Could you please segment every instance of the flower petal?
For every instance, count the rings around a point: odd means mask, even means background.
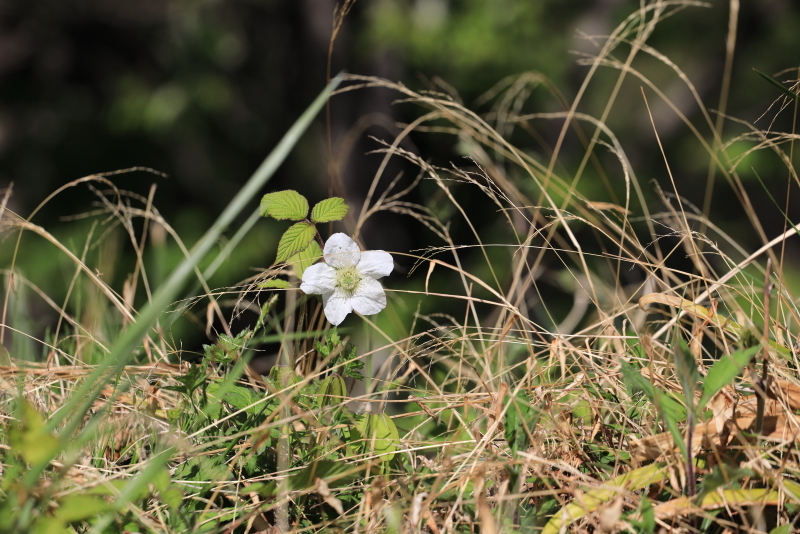
[[[359,313],[363,315],[372,315],[378,313],[386,307],[387,302],[385,293],[380,283],[373,278],[365,277],[359,284],[357,292],[351,299],[352,308]]]
[[[307,294],[320,294],[324,295],[333,292],[335,288],[336,278],[336,271],[325,263],[318,263],[309,267],[304,271],[301,284],[300,289]]]
[[[337,291],[323,295],[323,300],[325,316],[332,325],[338,326],[353,309],[352,300],[341,291]]]
[[[357,266],[358,270],[362,273],[375,279],[389,275],[393,269],[394,265],[392,257],[390,254],[384,251],[366,251],[361,253],[361,258]]]
[[[350,237],[343,233],[335,233],[329,238],[324,247],[324,258],[327,263],[335,268],[339,268],[356,265],[359,261],[361,253],[359,247]]]

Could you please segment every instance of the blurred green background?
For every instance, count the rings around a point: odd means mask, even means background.
[[[336,3],[330,0],[137,0],[38,0],[0,2],[0,187],[14,186],[8,207],[24,217],[57,187],[87,175],[135,166],[155,168],[169,177],[136,172],[112,178],[120,188],[145,196],[156,183],[155,206],[191,246],[326,82],[326,63]],[[381,76],[418,90],[451,88],[468,108],[505,77],[530,72],[543,74],[571,103],[589,69],[577,61],[596,52],[606,36],[641,4],[631,0],[358,0],[346,18],[333,50],[332,71]],[[800,29],[800,4],[789,0],[751,0],[741,4],[727,113],[752,124],[780,94],[755,74],[754,68],[784,80],[798,76],[779,72],[797,67],[797,36]],[[731,3],[715,1],[681,10],[659,24],[648,43],[674,61],[691,78],[707,108],[719,107]],[[337,95],[332,101],[330,129],[334,147],[361,117],[374,117],[352,151],[342,175],[349,203],[358,210],[382,156],[365,154],[379,146],[368,135],[391,141],[397,132],[391,124],[418,116],[421,110],[392,105],[398,95],[382,88]],[[641,82],[629,75],[607,123],[620,140],[642,184],[654,180],[667,190],[668,176],[641,95]],[[647,96],[680,193],[702,208],[710,159],[686,126],[650,91]],[[293,187],[314,201],[328,196],[328,133],[322,115],[270,184],[270,191]],[[83,248],[91,221],[64,219],[97,209],[98,197],[84,185],[60,193],[34,220],[78,252]],[[780,203],[786,198],[787,171],[776,157],[759,152],[740,169],[770,238],[781,231],[784,221],[748,167],[754,166]],[[73,271],[39,238],[27,237],[17,265],[57,301],[64,296]],[[264,221],[214,279],[212,286],[230,285],[270,265],[280,230]],[[436,244],[420,225],[400,216],[381,215],[363,230],[366,247],[402,252]],[[758,241],[730,188],[718,174],[710,218],[751,249]],[[642,56],[634,65],[660,87],[692,121],[699,124],[699,110],[684,83],[660,63]],[[467,165],[454,138],[412,135],[409,147],[437,164]],[[609,69],[596,75],[578,111],[600,116],[619,73]],[[561,111],[563,106],[541,85],[533,90],[520,112]],[[147,267],[155,285],[181,256],[176,247],[168,248]],[[563,149],[559,171],[568,176],[580,163],[584,147],[572,140]],[[545,160],[562,124],[552,121],[541,126],[542,145],[527,144]],[[774,107],[756,125],[778,131],[792,131],[792,112],[776,115]],[[594,201],[613,201],[595,178],[582,180],[581,192]],[[395,161],[385,175],[416,174],[413,168]],[[114,272],[113,260],[104,275],[118,287],[129,272]],[[0,255],[3,267],[9,264],[14,240],[5,239]],[[727,122],[722,137],[729,138],[747,129]],[[454,225],[457,243],[471,240],[465,226]],[[399,257],[398,272],[407,273],[413,261]],[[133,251],[123,246],[111,256],[133,258]],[[614,160],[605,149],[595,149],[611,167]],[[45,326],[54,317],[43,308],[40,319]],[[411,200],[424,201],[424,191],[412,193]],[[660,202],[648,187],[655,208]]]

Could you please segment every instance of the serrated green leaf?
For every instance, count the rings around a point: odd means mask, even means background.
[[[334,327],[326,333],[325,340],[329,343],[333,345],[337,345],[341,342],[341,338],[338,334],[337,327]]]
[[[307,199],[294,190],[285,190],[264,195],[260,204],[260,212],[262,216],[268,216],[280,220],[301,220],[305,218],[308,213],[309,207]]]
[[[316,204],[312,210],[311,215],[311,220],[316,223],[336,221],[344,218],[349,211],[349,207],[342,198],[336,197],[331,197],[333,198],[326,199]]]
[[[293,256],[288,260],[288,263],[292,264],[297,278],[302,279],[303,274],[306,269],[322,257],[323,253],[319,245],[316,240],[312,240],[310,244],[304,250]]]
[[[294,255],[305,249],[314,238],[317,230],[313,224],[305,222],[300,222],[293,225],[284,233],[279,242],[276,260],[276,263],[284,262]]]
[[[290,283],[285,280],[276,278],[274,279],[267,280],[258,284],[258,288],[263,289],[272,289],[270,288],[279,289],[285,289],[290,287]]]

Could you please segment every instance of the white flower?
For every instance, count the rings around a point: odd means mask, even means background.
[[[331,324],[339,325],[352,310],[364,315],[376,314],[386,307],[386,297],[383,289],[377,279],[390,274],[393,269],[393,261],[391,255],[384,251],[361,251],[356,243],[344,233],[336,233],[329,238],[324,247],[324,258],[326,263],[317,263],[307,268],[304,272],[300,289],[308,294],[322,294],[325,315]]]

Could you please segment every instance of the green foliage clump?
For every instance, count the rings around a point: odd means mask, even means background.
[[[295,191],[288,190],[264,195],[260,205],[261,216],[274,218],[278,220],[290,220],[297,221],[285,231],[279,242],[276,263],[289,262],[295,264],[295,268],[298,278],[302,277],[302,271],[322,255],[318,243],[313,241],[317,235],[316,224],[341,220],[347,215],[349,208],[342,198],[335,197],[324,200],[315,205],[309,217],[309,205],[307,199]]]

